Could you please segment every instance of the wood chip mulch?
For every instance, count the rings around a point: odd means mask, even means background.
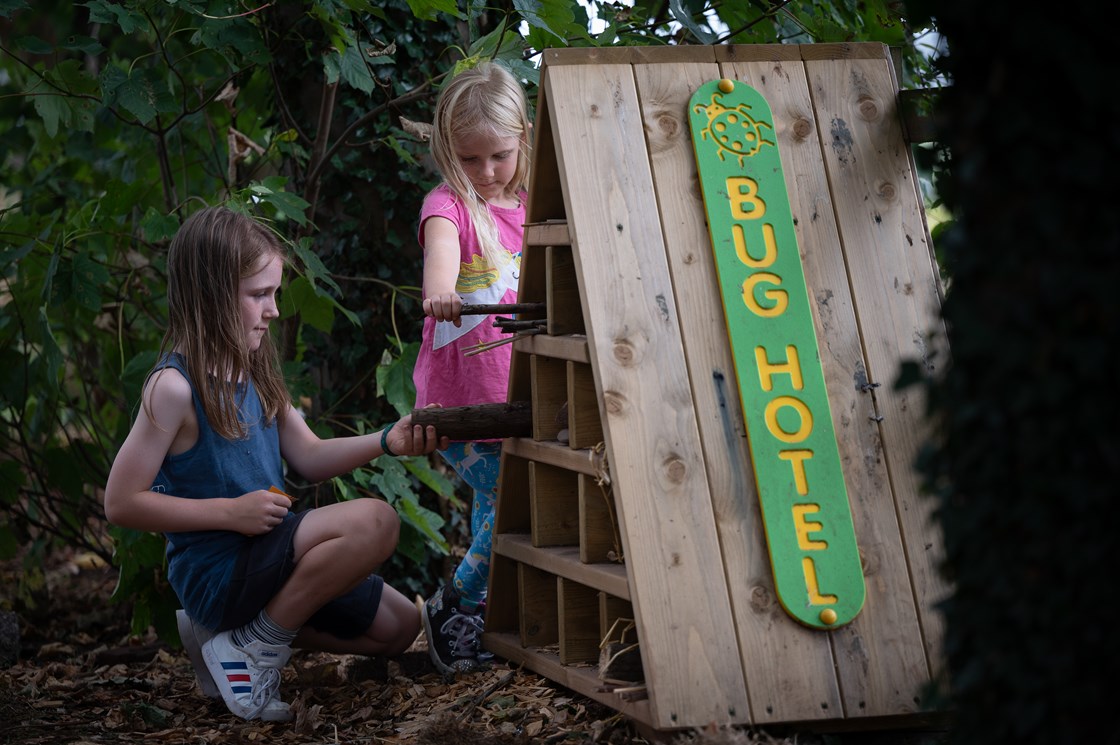
[[[15,562],[0,563],[0,610],[17,610],[20,627],[19,659],[0,670],[0,743],[41,744],[143,743],[228,745],[245,743],[312,744],[416,743],[420,745],[508,745],[524,743],[594,743],[648,745],[633,724],[612,709],[562,688],[543,677],[499,661],[489,670],[447,678],[432,667],[421,638],[403,657],[392,660],[296,651],[284,672],[282,691],[297,717],[289,724],[246,722],[230,714],[221,702],[208,699],[198,691],[187,655],[149,634],[139,639],[128,634],[128,610],[110,600],[117,572],[90,555],[68,555],[46,570],[46,585],[33,593],[36,609],[17,599],[22,568]]]

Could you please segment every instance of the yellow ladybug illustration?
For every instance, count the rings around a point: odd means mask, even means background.
[[[721,92],[717,91],[713,93],[710,105],[697,104],[693,110],[698,113],[702,112],[707,116],[708,124],[701,132],[702,139],[710,136],[719,149],[718,154],[722,161],[726,150],[738,158],[740,167],[743,165],[743,159],[757,153],[764,144],[775,145],[774,141],[766,139],[763,129],[772,130],[770,123],[757,121],[748,113],[751,107],[744,103],[730,109],[718,100],[722,98]]]

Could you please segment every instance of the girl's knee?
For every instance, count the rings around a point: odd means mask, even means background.
[[[361,512],[353,516],[351,525],[365,536],[376,535],[385,539],[391,538],[394,542],[399,535],[400,519],[394,507],[385,501],[371,498],[364,498],[350,503],[355,505],[355,512]]]

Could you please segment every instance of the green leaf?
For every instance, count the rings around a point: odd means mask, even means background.
[[[401,416],[411,413],[415,406],[416,392],[412,374],[420,346],[419,342],[413,342],[404,346],[400,358],[393,357],[389,350],[386,350],[376,371],[377,389],[378,396],[386,398]]]
[[[295,194],[283,190],[288,179],[280,176],[270,176],[261,181],[250,184],[249,191],[259,200],[273,207],[278,213],[278,219],[289,218],[301,226],[307,224],[306,209],[310,206],[308,202]]]
[[[446,13],[464,21],[467,17],[459,11],[455,0],[406,0],[414,16],[421,20],[428,21],[436,20],[438,13]]]
[[[318,255],[313,249],[313,240],[309,237],[303,237],[293,245],[296,253],[304,267],[304,274],[314,283],[322,282],[341,295],[341,291]]]
[[[440,531],[446,521],[438,514],[421,506],[413,497],[399,500],[395,505],[403,523],[410,525],[420,533],[427,541],[431,545],[440,549],[443,554],[449,554],[447,543]]]
[[[149,372],[155,364],[157,353],[153,350],[147,350],[138,353],[128,361],[121,373],[122,394],[130,407],[136,407],[140,401],[142,388]]]
[[[34,96],[34,107],[37,113],[43,120],[45,129],[48,135],[53,138],[57,135],[60,122],[64,125],[69,125],[71,120],[71,108],[65,96],[45,94]]]
[[[407,470],[423,484],[436,493],[445,496],[451,495],[455,488],[453,482],[441,473],[433,469],[430,462],[427,458],[405,458],[401,459]]]
[[[34,55],[49,55],[53,53],[55,48],[54,45],[43,40],[36,36],[30,35],[15,39],[14,46],[16,50],[25,52]]]
[[[72,259],[71,284],[72,295],[79,306],[94,312],[100,311],[102,306],[102,299],[101,288],[109,282],[110,276],[105,267],[91,259],[87,253],[81,251]]]
[[[41,355],[46,365],[46,381],[49,386],[57,386],[60,379],[59,374],[62,367],[62,354],[52,329],[50,319],[44,306],[40,306],[38,314],[38,324],[42,346]]]
[[[91,0],[83,4],[90,10],[89,19],[91,23],[105,23],[118,26],[123,33],[127,35],[147,28],[147,21],[141,13],[127,8],[122,5],[114,4],[101,0]]]
[[[150,242],[156,242],[172,238],[179,227],[179,219],[175,214],[166,215],[150,206],[145,213],[140,223],[145,239]]]
[[[156,93],[142,76],[130,76],[119,85],[116,91],[117,98],[122,106],[135,117],[142,124],[147,124],[157,115],[156,98]]]
[[[374,81],[370,71],[367,67],[359,44],[354,44],[347,47],[341,56],[339,65],[341,76],[350,86],[367,94],[371,93],[374,87]]]
[[[282,303],[289,304],[291,309],[298,312],[302,321],[323,332],[329,334],[334,323],[334,307],[328,298],[323,297],[316,292],[307,278],[301,276],[292,280],[285,291]]]
[[[0,17],[8,17],[16,11],[30,8],[26,0],[0,0]]]
[[[542,29],[550,33],[562,42],[564,41],[564,29],[574,21],[574,15],[571,8],[571,4],[566,0],[514,0],[514,8],[530,26]]]
[[[714,42],[716,37],[708,30],[702,27],[694,21],[692,12],[682,7],[681,0],[669,0],[669,9],[673,19],[679,23],[696,37],[702,44],[710,44]]]
[[[66,41],[60,45],[63,49],[80,52],[84,54],[93,55],[98,55],[104,52],[104,48],[98,40],[88,36],[74,34],[68,37]]]

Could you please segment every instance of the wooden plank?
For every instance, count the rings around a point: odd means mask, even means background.
[[[491,560],[485,616],[485,628],[496,631],[517,632],[519,627],[519,617],[521,602],[518,577],[517,563],[495,553]]]
[[[670,46],[593,47],[545,49],[542,55],[542,63],[546,66],[574,65],[645,64],[693,62],[714,62],[715,50],[719,47],[711,45],[684,45],[682,46]]]
[[[572,546],[540,549],[533,547],[529,536],[521,534],[501,534],[494,537],[493,550],[497,554],[540,569],[556,576],[563,577],[600,590],[625,600],[631,599],[626,571],[623,565],[610,563],[588,564],[581,562],[578,547]]]
[[[575,582],[561,578],[558,582],[557,590],[559,613],[559,631],[560,661],[566,665],[576,663],[597,663],[599,656],[599,611],[598,592],[593,589]]]
[[[558,580],[549,573],[525,564],[517,564],[519,593],[522,600],[519,609],[519,629],[521,646],[545,646],[556,643],[559,638],[559,621],[556,584]]]
[[[621,543],[613,501],[613,495],[609,484],[597,482],[596,478],[579,473],[578,477],[579,499],[579,538],[580,560],[585,563],[590,563],[610,561],[622,555]]]
[[[542,68],[540,86],[533,127],[532,162],[529,179],[529,193],[532,197],[526,206],[526,218],[529,224],[548,222],[554,220],[563,220],[566,216],[551,124],[548,101],[544,93],[547,68]],[[523,297],[519,290],[519,298]]]
[[[611,688],[598,679],[596,666],[584,666],[562,665],[557,654],[536,650],[527,650],[521,647],[516,636],[512,634],[486,632],[483,636],[483,643],[486,648],[517,666],[521,665],[577,693],[614,709],[634,721],[647,727],[655,728],[648,699],[628,699],[611,692]]]
[[[612,627],[615,631],[611,639],[618,641],[622,638],[623,629],[614,627],[619,620],[619,628],[633,623],[634,619],[634,613],[632,605],[628,602],[600,591],[599,596],[600,638],[606,638]],[[636,631],[632,629],[625,633],[625,641],[632,642],[636,641]]]
[[[550,336],[546,334],[539,334],[534,336],[522,337],[513,342],[513,347],[515,351],[562,359],[586,364],[590,363],[586,336],[581,335],[569,336]],[[526,394],[525,398],[512,400],[528,400],[530,395]]]
[[[575,449],[594,447],[603,440],[603,431],[593,373],[590,365],[567,361],[568,402],[567,423],[569,431],[569,446]]]
[[[567,370],[565,361],[534,355],[530,361],[531,378],[532,382],[531,393],[533,428],[533,440],[555,440],[561,426],[556,422],[558,413],[567,400]]]
[[[582,450],[574,450],[565,445],[555,442],[538,442],[528,438],[509,438],[503,442],[503,447],[516,456],[554,465],[581,473],[600,477],[606,474],[607,467],[604,459],[599,451],[590,449]]]
[[[801,52],[798,45],[790,44],[752,44],[748,45],[719,45],[714,48],[716,62],[787,61],[799,61],[801,57]]]
[[[531,533],[533,545],[537,547],[567,545],[578,545],[580,532],[579,519],[579,474],[542,463],[529,462]]]
[[[574,260],[570,246],[563,245],[546,247],[547,315],[547,334],[552,335],[583,334],[585,329],[581,308],[579,285],[575,270]]]
[[[840,698],[827,636],[800,626],[784,612],[777,601],[745,431],[725,321],[687,119],[688,99],[702,83],[721,77],[716,64],[635,67],[670,264],[688,365],[723,560],[754,723],[835,717],[840,710]]]
[[[664,246],[631,67],[599,64],[552,67],[546,80],[559,166],[583,290],[584,313],[598,391],[602,392],[606,420],[604,430],[640,637],[658,652],[645,669],[655,721],[662,727],[749,722],[749,709],[702,452]]]
[[[869,490],[851,489],[869,588],[876,591],[865,614],[848,628],[836,632],[842,682],[849,717],[914,711],[941,643],[941,622],[935,606],[945,592],[937,570],[941,541],[929,516],[932,503],[921,498],[914,462],[925,435],[924,404],[917,390],[895,391],[892,384],[902,361],[912,357],[932,367],[936,345],[930,334],[944,335],[937,316],[939,295],[907,147],[901,133],[889,58],[806,63],[806,70],[813,95],[822,151],[829,179],[866,366],[848,381],[858,385],[861,376],[879,387],[870,390],[879,431],[876,438],[861,438],[862,448],[851,453],[853,474],[866,472]],[[890,649],[889,663],[875,661],[875,650]],[[859,432],[866,423],[864,406],[854,417]]]
[[[570,245],[571,242],[566,220],[552,220],[544,223],[533,223],[525,225],[524,241],[527,246],[537,246]],[[554,162],[552,167],[556,167]]]
[[[810,61],[863,60],[863,59],[874,60],[890,59],[887,45],[873,42],[860,42],[858,43],[834,43],[798,45],[803,60]]]
[[[530,497],[528,467],[529,461],[511,454],[503,445],[503,450],[500,457],[497,504],[495,510],[495,519],[494,532],[528,532],[531,524],[529,501]]]

